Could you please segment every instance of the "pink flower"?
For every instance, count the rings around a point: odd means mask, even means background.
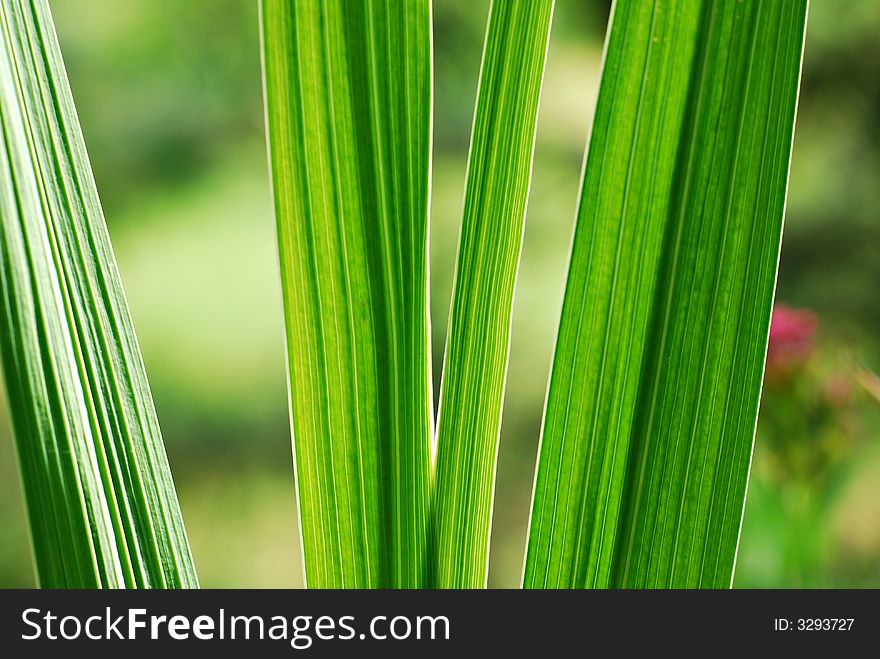
[[[808,310],[797,310],[778,303],[772,313],[767,360],[767,376],[786,376],[804,364],[812,354],[814,346],[814,338],[817,322],[816,314]]]

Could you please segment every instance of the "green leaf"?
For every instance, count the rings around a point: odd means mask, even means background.
[[[292,427],[306,580],[309,587],[420,587],[425,584],[427,522],[431,451],[431,407],[427,289],[427,236],[431,135],[431,21],[429,0],[263,0],[261,14],[271,170],[276,209],[286,325]]]
[[[524,579],[525,587],[729,587],[732,579],[759,402],[780,243],[806,16],[806,0],[618,0],[614,7],[594,125],[586,163],[569,272],[544,421]]]
[[[39,584],[45,587],[194,587],[198,585],[146,377],[109,240],[46,0],[0,0],[0,122],[3,142],[0,146],[0,347],[30,523]]]
[[[501,414],[509,349],[512,302],[522,243],[525,212],[530,183],[537,117],[554,1],[493,0],[490,11],[470,150],[463,215],[442,381],[438,424],[436,489],[433,515],[434,585],[440,587],[486,587],[489,539]]]

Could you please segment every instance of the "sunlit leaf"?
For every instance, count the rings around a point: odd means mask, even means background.
[[[431,129],[431,22],[429,1],[263,0],[262,26],[270,156],[277,220],[287,338],[292,428],[306,578],[309,587],[419,587],[425,584],[431,417],[427,290],[427,230]]]
[[[3,140],[0,146],[0,348],[33,542],[38,581],[43,587],[195,587],[197,581],[144,369],[116,267],[46,0],[0,0],[0,122]]]
[[[553,0],[494,0],[490,9],[470,151],[463,215],[442,381],[438,423],[436,487],[433,519],[434,585],[440,587],[486,587],[489,541],[502,406],[509,350],[512,303],[522,243],[525,211],[531,177],[536,124],[553,8]]]
[[[594,125],[586,161],[572,255],[544,421],[524,582],[527,587],[727,587],[731,584],[756,423],[780,243],[806,15],[807,0],[618,0],[614,7]]]

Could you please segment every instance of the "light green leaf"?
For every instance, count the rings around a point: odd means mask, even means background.
[[[287,337],[293,439],[306,579],[309,587],[421,587],[425,583],[431,420],[427,290],[427,234],[431,133],[431,21],[429,0],[263,0],[261,13],[270,156],[277,219]]]
[[[806,0],[617,0],[613,12],[596,115],[586,163],[570,267],[546,409],[524,579],[526,587],[730,587],[734,565],[758,409],[779,250],[806,16]]]
[[[554,1],[494,0],[491,6],[483,58],[468,167],[463,216],[445,356],[438,423],[436,488],[433,515],[434,585],[438,587],[486,587],[488,550],[501,413],[509,349],[512,302],[522,243],[524,219],[530,183],[537,116]]]
[[[46,0],[0,0],[0,227],[0,347],[29,517],[39,585],[46,587],[194,587],[198,585],[144,369],[116,267]]]

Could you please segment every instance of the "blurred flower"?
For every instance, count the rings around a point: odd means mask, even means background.
[[[850,401],[852,397],[852,391],[851,380],[846,374],[835,374],[828,378],[824,383],[824,395],[826,400],[834,407],[841,407]]]
[[[783,379],[804,365],[813,353],[815,332],[817,323],[816,315],[812,311],[793,309],[781,303],[774,307],[771,322],[767,359],[767,377],[774,379]]]

